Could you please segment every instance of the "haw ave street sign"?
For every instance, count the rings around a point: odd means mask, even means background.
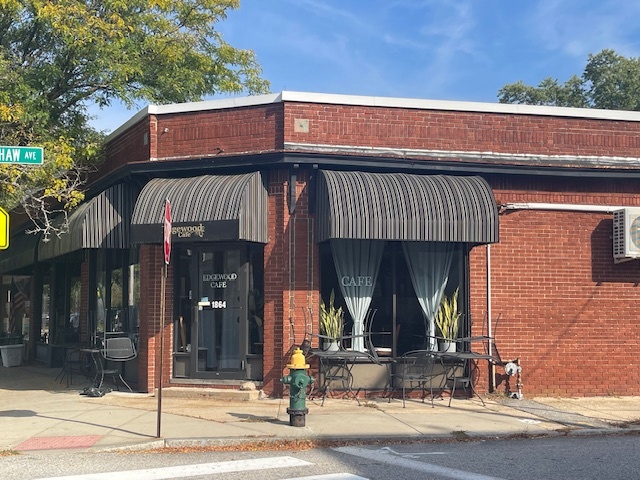
[[[34,164],[43,164],[43,149],[40,147],[29,147],[7,146],[0,146],[0,163]]]

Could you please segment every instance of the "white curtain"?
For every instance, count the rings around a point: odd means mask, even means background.
[[[443,293],[447,283],[454,250],[453,244],[449,243],[421,242],[403,242],[403,249],[411,277],[412,283],[427,323],[427,334],[429,338],[427,349],[435,352],[437,348],[435,325],[435,315],[440,304]]]
[[[354,337],[351,348],[357,351],[364,351],[363,323],[370,305],[384,248],[385,242],[373,240],[352,240],[338,239],[330,241],[340,288],[348,310],[354,322],[353,331]]]

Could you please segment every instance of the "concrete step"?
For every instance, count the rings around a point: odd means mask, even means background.
[[[260,398],[260,394],[259,390],[247,390],[227,389],[205,388],[177,387],[166,387],[162,389],[162,397],[175,398],[193,398],[208,399],[235,402],[246,401],[255,401]]]

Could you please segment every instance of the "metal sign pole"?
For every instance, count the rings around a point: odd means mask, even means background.
[[[158,349],[160,358],[156,363],[158,366],[158,395],[157,418],[157,438],[161,438],[161,421],[162,399],[163,364],[164,352],[164,340],[165,318],[165,302],[166,282],[171,250],[171,231],[172,227],[171,208],[170,202],[166,198],[164,208],[164,220],[163,245],[164,263],[161,277],[160,310],[160,325],[159,340],[160,344]]]
[[[158,375],[158,385],[157,392],[158,390],[157,419],[157,438],[161,438],[161,422],[162,400],[162,386],[163,364],[163,360],[164,352],[163,354],[165,318],[165,292],[166,288],[167,266],[165,263],[163,266],[163,272],[161,277],[160,322],[159,342],[160,342],[159,348]]]

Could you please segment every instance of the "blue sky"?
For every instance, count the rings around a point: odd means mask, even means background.
[[[254,50],[264,71],[263,76],[270,81],[272,92],[294,91],[466,101],[496,102],[498,90],[504,85],[520,80],[532,85],[549,76],[565,81],[573,74],[582,74],[588,54],[610,48],[625,56],[640,57],[640,2],[625,0],[323,0],[240,0],[240,9],[229,12],[229,17],[218,26],[226,41],[238,48]],[[138,109],[128,111],[118,104],[103,111],[91,110],[97,117],[93,126],[108,131],[112,131],[146,105],[141,103]]]

